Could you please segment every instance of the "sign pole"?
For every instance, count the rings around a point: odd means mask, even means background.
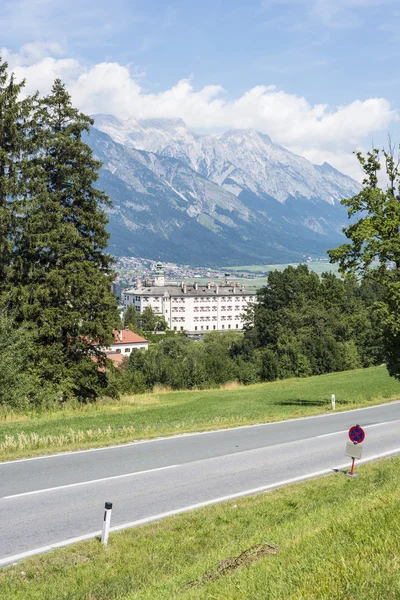
[[[350,474],[352,476],[354,476],[355,459],[353,456],[352,461],[352,462]]]

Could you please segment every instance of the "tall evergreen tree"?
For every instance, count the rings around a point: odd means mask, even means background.
[[[24,82],[17,83],[13,75],[8,73],[8,64],[2,61],[0,56],[0,294],[6,289],[7,281],[7,276],[12,259],[15,232],[13,215],[14,209],[13,200],[24,194],[25,178],[21,173],[27,166],[27,155],[29,151],[27,130],[29,126],[32,104],[32,98],[19,99],[24,86]]]
[[[82,399],[94,398],[107,387],[107,375],[105,371],[105,356],[101,349],[110,345],[113,339],[112,331],[119,323],[116,300],[111,289],[113,278],[111,257],[104,252],[109,237],[106,229],[107,219],[104,208],[111,203],[106,195],[94,186],[101,164],[93,158],[91,150],[82,138],[83,133],[89,131],[92,120],[73,107],[68,93],[60,80],[55,80],[51,94],[39,101],[36,111],[32,140],[37,150],[31,159],[32,169],[29,194],[21,204],[19,211],[19,234],[16,241],[16,258],[13,270],[13,298],[20,320],[32,323],[36,329],[38,343],[37,360],[42,377],[53,382],[63,397],[74,395]]]

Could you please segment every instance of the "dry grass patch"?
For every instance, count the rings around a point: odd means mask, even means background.
[[[243,386],[238,382],[229,382],[221,385],[220,385],[219,389],[222,390],[236,390]]]
[[[155,394],[164,393],[169,393],[173,390],[168,386],[160,385],[156,385],[153,387],[153,391]]]
[[[0,445],[0,451],[6,454],[18,450],[28,450],[50,448],[58,448],[93,441],[100,441],[106,443],[109,439],[117,434],[121,436],[133,436],[135,432],[135,426],[121,427],[117,432],[110,426],[103,429],[101,428],[85,430],[75,430],[71,429],[64,434],[58,435],[49,435],[41,436],[35,432],[27,433],[23,431],[19,432],[15,435],[6,435],[4,440]]]
[[[278,546],[268,543],[261,543],[253,546],[242,552],[236,557],[232,556],[219,562],[216,568],[208,571],[201,577],[185,585],[189,589],[194,587],[204,585],[219,578],[229,574],[240,568],[247,566],[259,560],[265,556],[276,554],[279,550]]]

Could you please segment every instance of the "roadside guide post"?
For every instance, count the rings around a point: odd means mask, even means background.
[[[105,546],[108,542],[108,539],[111,519],[112,507],[112,503],[110,502],[106,502],[105,504],[105,508],[102,533],[101,540],[101,541]]]
[[[355,459],[361,459],[362,453],[362,447],[361,443],[365,440],[365,433],[363,429],[358,425],[357,425],[350,428],[348,434],[351,441],[346,443],[346,450],[345,455],[352,457],[352,463],[350,472],[345,472],[346,476],[353,477],[357,477],[360,475],[354,472],[355,463]]]
[[[332,406],[332,410],[335,410],[335,394],[332,394],[331,398]]]

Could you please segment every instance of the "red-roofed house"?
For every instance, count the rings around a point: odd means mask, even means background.
[[[132,350],[137,349],[143,349],[147,350],[149,342],[145,339],[133,332],[128,329],[125,329],[120,331],[114,331],[114,335],[115,341],[108,350],[108,353],[117,354],[121,354],[129,357]]]

